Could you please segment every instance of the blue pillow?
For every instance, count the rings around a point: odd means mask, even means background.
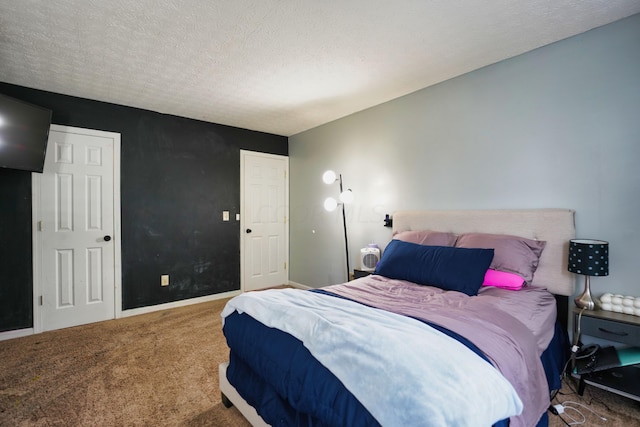
[[[471,296],[477,294],[483,282],[485,274],[493,259],[494,249],[464,248],[420,245],[393,239],[387,246],[380,261],[376,267],[375,273],[392,279],[398,279],[410,281],[418,284],[435,286],[447,290],[459,291]]]

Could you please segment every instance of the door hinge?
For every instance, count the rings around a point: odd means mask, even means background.
[[[44,226],[43,221],[38,221],[38,223],[37,227],[38,231],[42,231],[44,230]]]
[[[43,304],[43,296],[41,296],[43,295],[39,296],[39,305],[42,306]]]
[[[288,263],[284,262],[284,267],[285,271],[287,268],[287,264]]]

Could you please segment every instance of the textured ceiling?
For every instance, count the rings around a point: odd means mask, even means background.
[[[640,0],[405,0],[393,2],[385,0],[0,0],[0,81],[18,85],[260,131],[289,136],[470,71],[640,12]]]

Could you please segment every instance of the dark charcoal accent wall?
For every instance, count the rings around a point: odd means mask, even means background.
[[[286,137],[221,125],[0,83],[1,93],[52,109],[54,124],[117,132],[121,135],[122,296],[124,309],[136,308],[240,289],[240,225],[234,219],[240,208],[240,149],[283,155],[288,155],[288,141]],[[2,247],[0,261],[0,331],[32,327],[31,180],[30,173],[0,169],[0,240],[10,243]],[[171,286],[160,287],[160,274],[170,274]],[[232,221],[222,222],[222,210],[230,211]]]
[[[32,302],[33,288],[32,284],[33,272],[31,263],[32,255],[32,248],[31,207],[32,203],[31,192],[31,172],[0,168],[0,331],[11,330],[31,327],[33,322]]]

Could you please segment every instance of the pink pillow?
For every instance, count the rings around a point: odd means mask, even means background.
[[[484,281],[482,286],[492,286],[512,290],[519,290],[524,286],[525,282],[524,278],[514,273],[505,272],[491,269],[488,269],[485,274]]]
[[[455,246],[466,248],[493,248],[495,252],[490,268],[499,271],[514,273],[523,277],[527,283],[531,283],[535,272],[538,266],[541,254],[546,245],[545,241],[534,240],[516,236],[509,235],[478,233],[467,233],[458,237]]]
[[[456,241],[457,237],[455,234],[446,232],[440,232],[428,230],[419,230],[417,231],[403,231],[394,233],[392,238],[398,240],[422,245],[437,246],[444,246],[453,247]]]

